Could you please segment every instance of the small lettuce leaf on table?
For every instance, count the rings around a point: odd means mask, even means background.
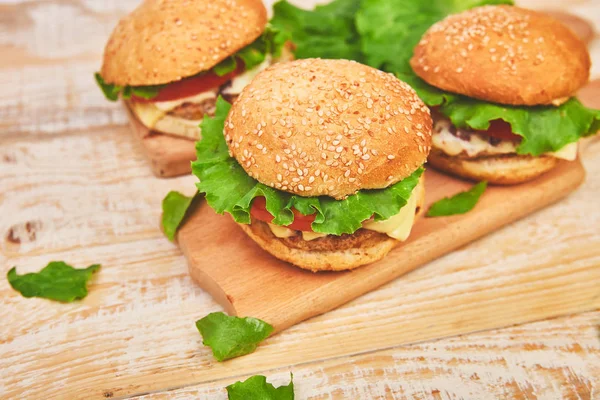
[[[370,190],[361,190],[343,200],[336,200],[327,196],[313,197],[303,197],[280,191],[260,183],[248,175],[233,157],[230,157],[223,133],[224,123],[231,106],[219,96],[214,117],[205,116],[201,126],[204,138],[196,144],[197,160],[192,163],[192,171],[200,180],[197,186],[200,193],[204,193],[208,204],[219,214],[228,213],[239,223],[250,223],[250,208],[254,199],[261,196],[266,198],[266,208],[274,217],[272,224],[287,226],[295,220],[292,209],[296,209],[303,215],[317,214],[311,228],[316,232],[335,235],[350,234],[361,228],[362,222],[372,217],[377,221],[385,220],[397,214],[407,203],[423,172],[423,168],[419,168],[409,177],[384,189]]]
[[[203,344],[211,348],[214,356],[218,361],[223,361],[248,354],[254,352],[259,344],[269,336],[273,332],[274,328],[269,324],[259,319],[249,317],[241,318],[234,316],[229,316],[221,312],[214,312],[195,322],[196,326],[203,338]]]
[[[284,386],[277,387],[266,381],[266,377],[261,375],[255,375],[244,381],[239,381],[226,387],[229,400],[294,400],[294,394],[293,375],[291,375],[289,384]]]
[[[161,223],[164,234],[170,241],[174,241],[176,233],[187,214],[190,207],[198,195],[198,193],[190,197],[186,196],[179,192],[175,191],[170,191],[165,197],[162,202],[162,214]]]
[[[453,196],[444,198],[432,204],[427,213],[427,217],[447,216],[467,213],[473,209],[486,189],[487,187],[487,182],[483,181],[475,185],[470,189],[466,191],[458,193]]]
[[[296,58],[309,58],[316,57],[332,59],[348,59],[361,61],[363,57],[360,48],[360,39],[354,23],[354,16],[360,7],[360,0],[335,0],[327,4],[317,6],[314,10],[307,10],[299,8],[284,0],[274,4],[273,8],[274,12],[270,24],[291,34],[291,39],[296,48],[295,53]]]
[[[84,269],[76,269],[62,261],[55,261],[50,263],[38,273],[29,273],[22,275],[18,275],[15,266],[8,272],[7,277],[9,283],[13,289],[19,292],[26,298],[37,297],[68,303],[85,298],[88,294],[87,283],[94,273],[99,270],[101,266],[97,264],[92,265]]]

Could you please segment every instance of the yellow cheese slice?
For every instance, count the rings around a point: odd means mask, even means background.
[[[416,187],[413,192],[406,205],[400,209],[400,212],[396,215],[384,221],[370,221],[363,223],[363,228],[379,232],[384,233],[393,238],[400,241],[405,241],[409,236],[413,226],[415,218],[418,196],[416,194],[420,193],[419,187]]]
[[[153,129],[158,121],[167,113],[156,108],[152,103],[133,102],[129,102],[130,106],[134,114],[135,114],[142,124],[151,129]]]

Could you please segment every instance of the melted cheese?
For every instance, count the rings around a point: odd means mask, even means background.
[[[496,145],[493,145],[479,135],[475,134],[471,135],[469,140],[462,139],[454,135],[450,132],[451,122],[447,120],[440,120],[435,123],[434,133],[432,137],[433,146],[438,149],[451,156],[456,156],[464,151],[470,158],[482,153],[495,155],[516,153],[516,146],[514,142],[508,141],[502,141]],[[544,155],[566,160],[571,161],[575,160],[577,156],[577,142],[567,144],[567,145],[555,152],[544,153]]]
[[[295,231],[285,227],[272,224],[268,224],[272,232],[276,237],[281,238],[288,238],[296,235]],[[327,234],[312,232],[302,231],[303,240],[308,241],[314,240],[323,237],[327,236]]]
[[[235,77],[231,81],[231,85],[227,87],[223,90],[223,94],[230,95],[239,95],[244,88],[253,80],[256,75],[266,68],[271,65],[271,58],[269,54],[263,62],[254,68],[243,73]]]
[[[200,103],[208,99],[217,99],[218,89],[213,89],[215,90],[200,93],[195,95],[191,96],[170,101],[154,102],[152,104],[161,111],[168,112],[172,110],[185,103]]]
[[[363,228],[383,233],[397,240],[402,241],[406,240],[409,236],[416,217],[416,210],[419,194],[421,192],[420,184],[414,189],[412,194],[405,206],[401,208],[398,214],[386,220],[377,222],[373,221],[367,221],[363,223]],[[274,235],[279,238],[288,238],[296,235],[295,231],[288,228],[271,224],[268,224]],[[313,232],[302,232],[303,239],[308,241],[327,236],[326,234]]]
[[[418,198],[416,194],[420,192],[420,188],[416,187],[413,192],[406,205],[400,209],[400,212],[396,215],[386,220],[377,222],[373,221],[369,221],[363,224],[363,228],[379,232],[384,233],[393,238],[400,241],[405,241],[409,236],[416,217],[416,210]]]
[[[152,103],[145,103],[133,101],[129,103],[132,110],[142,124],[151,129],[153,129],[158,121],[167,113],[156,108]]]

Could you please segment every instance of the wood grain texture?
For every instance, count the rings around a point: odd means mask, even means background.
[[[600,320],[599,312],[404,347],[394,347],[395,335],[411,330],[412,321],[424,317],[410,312],[431,303],[431,294],[453,301],[449,294],[471,279],[489,278],[481,289],[493,295],[496,286],[524,279],[534,282],[541,272],[587,269],[600,266],[600,178],[600,142],[591,140],[581,155],[589,176],[582,187],[563,201],[439,259],[325,315],[308,320],[266,341],[255,354],[223,364],[216,363],[195,329],[193,321],[221,307],[190,280],[181,251],[162,237],[157,225],[162,197],[171,189],[192,193],[195,178],[154,179],[143,152],[126,127],[127,117],[119,104],[107,102],[94,84],[92,74],[100,65],[100,51],[118,17],[133,8],[140,0],[11,0],[11,4],[0,4],[0,184],[0,277],[14,264],[23,272],[39,270],[49,261],[64,259],[79,267],[100,261],[104,267],[91,282],[90,295],[82,302],[66,305],[20,297],[0,278],[0,399],[84,399],[127,398],[150,392],[187,398],[224,398],[223,386],[246,375],[262,372],[283,383],[289,370],[295,371],[299,398],[511,399],[598,399],[599,341],[595,332]],[[570,6],[569,11],[592,21],[600,21],[598,2],[551,0]],[[591,42],[594,77],[600,77],[600,41]],[[376,351],[357,356],[366,343]],[[561,277],[556,274],[556,290],[560,298]],[[507,266],[518,273],[505,276]],[[470,272],[485,265],[474,278]],[[460,319],[443,323],[464,324]]]
[[[228,215],[219,216],[204,202],[200,202],[177,234],[178,243],[188,261],[191,276],[230,313],[242,316],[252,316],[267,321],[279,331],[308,318],[321,314],[349,301],[474,240],[559,200],[575,190],[584,180],[585,172],[579,162],[563,162],[555,170],[527,184],[509,187],[489,187],[475,208],[467,214],[441,218],[424,218],[416,222],[409,240],[400,244],[381,261],[351,271],[334,273],[314,273],[294,267],[271,256],[247,237]],[[446,319],[463,319],[472,321],[435,330],[428,330],[427,339],[525,322],[570,313],[586,311],[600,306],[600,299],[596,299],[597,286],[588,282],[600,282],[600,268],[591,268],[584,270],[553,270],[546,276],[541,272],[535,281],[525,280],[503,287],[498,281],[493,295],[480,289],[490,277],[482,274],[483,282],[475,278],[479,274],[476,268],[470,271],[473,278],[463,282],[459,290],[449,293],[453,301],[439,299],[421,310],[415,309],[411,313],[428,315],[419,323],[412,323],[413,330],[396,336],[395,344],[411,342],[422,336],[426,327]],[[426,195],[425,210],[434,202],[467,189],[471,184],[428,169],[425,177]],[[570,294],[559,300],[552,291],[557,274],[562,277],[564,294],[577,289],[577,300]],[[550,300],[561,306],[544,309],[540,314],[539,305],[546,305]],[[508,266],[505,273],[511,276],[514,271]],[[495,316],[492,322],[485,318],[486,314]],[[482,305],[491,301],[488,307]],[[521,309],[514,307],[520,303]]]
[[[410,399],[572,399],[591,400],[600,397],[600,350],[597,345],[598,325],[600,321],[600,313],[594,312],[563,318],[414,345],[355,356],[335,358],[326,361],[264,371],[269,381],[277,385],[288,384],[290,371],[294,374],[295,389],[298,399],[365,399],[369,398]],[[142,396],[139,400],[226,399],[225,386],[248,376],[238,376],[218,381]]]

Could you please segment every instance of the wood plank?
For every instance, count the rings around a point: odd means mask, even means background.
[[[596,325],[600,317],[600,311],[458,337],[375,352],[362,355],[338,358],[316,363],[311,363],[261,372],[276,386],[288,384],[291,371],[294,375],[295,393],[298,399],[364,399],[383,398],[406,399],[496,399],[516,400],[527,399],[594,399],[600,384],[600,343],[597,339]],[[227,399],[225,386],[249,376],[240,376],[142,396],[138,400]]]
[[[555,170],[529,183],[510,187],[489,187],[474,210],[464,215],[440,218],[427,218],[418,220],[408,241],[400,244],[381,261],[352,271],[332,273],[314,273],[297,268],[277,259],[264,251],[242,232],[229,216],[219,216],[203,201],[182,227],[177,236],[179,245],[187,259],[191,276],[231,314],[260,318],[270,323],[279,331],[316,315],[326,312],[499,228],[557,201],[576,189],[584,180],[585,173],[580,162],[562,162]],[[429,169],[426,172],[426,210],[433,202],[464,190],[472,185]],[[588,310],[595,295],[593,288],[571,309],[555,311],[562,313]],[[499,327],[514,323],[513,318],[528,321],[522,310],[516,310],[496,320]],[[455,304],[468,304],[467,299],[477,295],[472,290],[480,285],[473,280],[473,287],[467,286],[461,291],[465,301],[457,300]],[[540,278],[531,292],[540,292],[540,297],[548,289],[546,279]],[[464,326],[465,331],[456,331],[455,327],[448,327],[453,334],[482,329],[474,322]],[[469,307],[456,309],[456,318],[470,316]],[[514,300],[507,291],[501,296],[507,305]],[[443,304],[433,304],[440,313],[448,313]],[[431,319],[444,318],[441,314],[432,313]],[[405,339],[399,336],[399,342],[415,340],[410,336]],[[531,315],[531,320],[539,318],[540,314]],[[544,317],[559,315],[549,312]],[[486,300],[486,295],[482,294],[481,301]],[[445,336],[443,329],[438,334]],[[534,294],[532,300],[538,302]],[[587,279],[584,273],[580,278]],[[491,327],[485,322],[486,329]],[[600,268],[597,275],[600,280]]]
[[[169,190],[177,190],[193,194],[195,178],[191,176],[168,180],[158,180],[153,177],[142,152],[133,139],[127,126],[112,129],[106,128],[77,133],[6,139],[0,142],[0,211],[0,253],[7,257],[23,257],[78,249],[84,252],[86,247],[152,238],[162,238],[157,221],[159,217],[161,200]]]

